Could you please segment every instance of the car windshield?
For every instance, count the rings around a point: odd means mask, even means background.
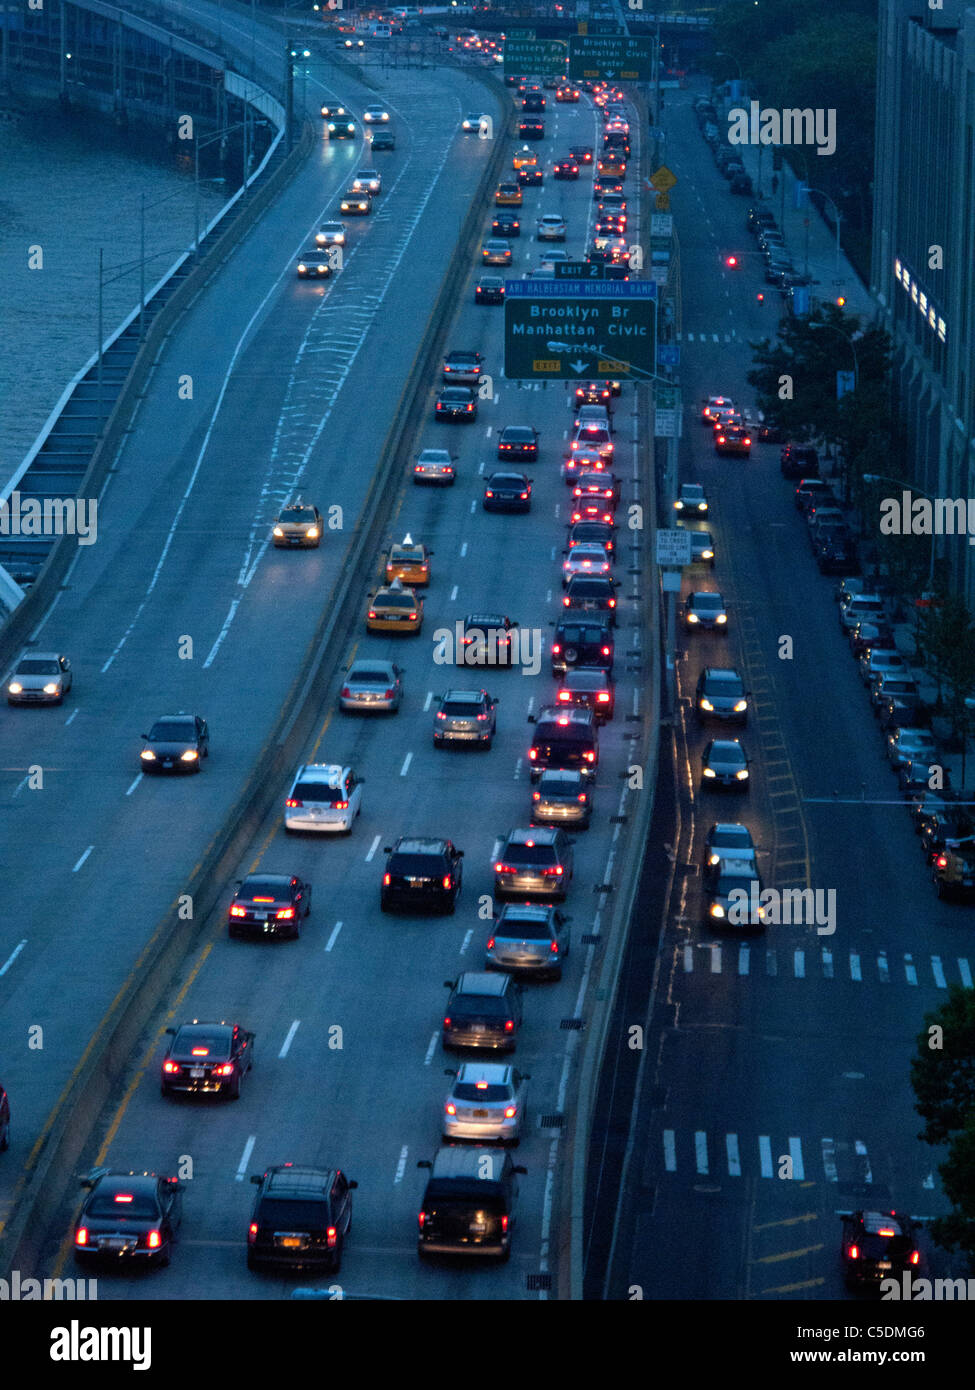
[[[706,678],[704,688],[705,694],[731,697],[740,695],[743,690],[742,680],[734,674],[728,675],[712,675]]]
[[[209,1032],[194,1027],[180,1029],[174,1039],[172,1046],[173,1053],[184,1055],[195,1053],[201,1057],[207,1056],[212,1060],[223,1060],[230,1056],[230,1041],[227,1031]]]
[[[294,796],[305,801],[332,804],[346,799],[346,789],[341,786],[330,786],[327,782],[319,781],[302,781],[295,787]]]
[[[350,683],[361,683],[390,684],[394,678],[391,671],[381,668],[354,668],[350,673],[349,679]]]
[[[506,1084],[492,1084],[462,1083],[458,1082],[453,1088],[453,1099],[470,1102],[500,1102],[510,1099],[513,1093],[512,1088]]]
[[[150,730],[149,741],[180,742],[196,739],[195,728],[192,723],[185,721],[162,720],[155,723]]]
[[[743,890],[747,894],[752,881],[749,876],[745,875],[722,874],[718,879],[715,890],[716,895],[726,897],[735,889]]]
[[[390,558],[391,562],[422,562],[424,557],[423,547],[417,546],[412,547],[396,546],[391,549]]]
[[[446,866],[441,855],[424,855],[399,852],[392,855],[388,863],[388,869],[390,873],[405,876],[423,876],[428,877],[442,874]]]
[[[449,715],[462,716],[473,716],[484,711],[482,701],[450,700],[444,700],[442,707],[442,712]]]
[[[492,1018],[509,1018],[509,1010],[507,1002],[502,998],[496,995],[464,994],[456,997],[452,1000],[449,1007],[457,1013],[474,1014]]]
[[[152,1196],[144,1193],[128,1192],[119,1188],[110,1192],[100,1193],[96,1190],[87,1206],[85,1214],[90,1217],[101,1218],[116,1218],[130,1220],[153,1220],[159,1215],[158,1205]],[[116,1200],[116,1197],[126,1197],[125,1201]]]
[[[280,901],[285,900],[289,897],[288,889],[278,882],[274,882],[263,878],[256,877],[245,880],[240,889],[240,897],[244,899],[266,899],[270,901]]]
[[[694,608],[703,611],[715,612],[719,611],[724,607],[720,596],[708,594],[696,594],[693,603]]]
[[[21,662],[17,668],[16,675],[44,676],[61,674],[59,664],[56,660],[28,659]]]
[[[726,829],[716,833],[712,842],[712,849],[725,848],[751,848],[751,838],[750,833],[745,827],[738,830]]]
[[[570,582],[567,590],[572,598],[587,597],[605,598],[612,594],[612,584],[607,580],[603,580],[597,577],[592,578],[575,576]]]
[[[282,1200],[267,1196],[261,1201],[258,1216],[259,1224],[275,1229],[298,1230],[315,1230],[326,1224],[327,1209],[325,1203],[308,1200]]]
[[[511,859],[517,862],[532,865],[549,865],[556,864],[558,860],[554,847],[550,845],[530,845],[522,843],[508,846],[505,851],[505,859]]]
[[[286,508],[280,515],[279,520],[284,523],[306,523],[314,521],[314,511],[310,508],[295,508]]]
[[[535,920],[521,921],[506,919],[499,923],[496,934],[504,939],[551,941],[552,937],[552,932],[546,923]]]

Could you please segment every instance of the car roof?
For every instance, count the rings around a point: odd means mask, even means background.
[[[508,991],[510,977],[483,971],[468,971],[461,974],[458,979],[455,988],[455,993],[481,995],[498,996]]]
[[[708,745],[708,749],[712,755],[715,754],[729,756],[733,750],[736,754],[743,754],[743,749],[739,740],[735,739],[712,739]]]
[[[513,1068],[508,1064],[473,1061],[462,1063],[457,1072],[456,1082],[470,1083],[478,1081],[485,1081],[491,1084],[511,1084]]]
[[[451,689],[443,693],[442,700],[451,700],[472,702],[481,700],[487,696],[487,692],[482,689],[475,690],[469,689]]]
[[[553,909],[549,907],[533,903],[526,903],[504,904],[499,920],[504,919],[509,920],[513,918],[544,922],[548,921]]]
[[[746,832],[751,838],[751,832],[748,827],[741,823],[731,822],[720,822],[712,824],[708,833],[710,838],[718,834],[725,835],[731,832]]]
[[[469,615],[465,619],[465,627],[493,625],[503,626],[506,621],[506,615],[495,613],[482,613]]]
[[[442,853],[446,850],[448,842],[445,838],[437,837],[400,837],[393,845],[392,853],[417,854]]]
[[[509,847],[517,844],[538,845],[553,845],[559,833],[558,827],[533,826],[516,828],[509,832],[506,843]]]
[[[431,1174],[431,1179],[454,1178],[497,1182],[499,1173],[511,1165],[511,1159],[506,1150],[450,1147],[444,1147],[437,1152]],[[486,1151],[492,1160],[488,1165],[481,1162]],[[489,1179],[486,1174],[493,1175]]]
[[[318,763],[304,764],[299,768],[296,780],[318,780],[331,777],[340,778],[347,774],[351,770],[347,766]]]
[[[245,876],[241,884],[242,889],[254,881],[260,881],[273,886],[278,885],[290,887],[295,875],[270,873],[259,871]]]
[[[146,1193],[155,1196],[157,1191],[158,1175],[147,1172],[138,1173],[122,1171],[104,1173],[95,1183],[93,1190],[99,1190],[103,1196],[105,1192],[122,1192],[129,1191]]]
[[[729,681],[728,682],[734,681],[740,683],[742,679],[738,671],[734,668],[716,667],[705,667],[702,673],[703,678],[706,680]]]
[[[21,652],[17,659],[18,664],[22,661],[28,659],[34,659],[60,661],[62,654],[54,651],[38,651],[28,648]]]
[[[265,1191],[272,1193],[276,1196],[292,1196],[306,1198],[325,1197],[333,1181],[334,1170],[301,1166],[291,1164],[275,1165],[265,1171]]]

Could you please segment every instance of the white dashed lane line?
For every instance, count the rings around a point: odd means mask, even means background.
[[[292,1041],[300,1025],[300,1020],[294,1020],[291,1025],[284,1041],[278,1055],[279,1059],[283,1059],[287,1056]]]
[[[408,752],[405,757],[400,772],[400,776],[406,776],[408,772],[413,756],[413,752]]]
[[[381,842],[381,836],[376,835],[368,852],[365,857],[365,862],[371,862]]]

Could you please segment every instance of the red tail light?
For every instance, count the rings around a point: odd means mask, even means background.
[[[375,610],[370,609],[368,615],[369,619],[376,619],[376,614]]]
[[[577,798],[580,803],[585,803],[587,800],[587,793],[580,793]]]
[[[449,1016],[444,1018],[443,1023],[444,1028],[450,1028],[452,1020]]]
[[[442,886],[444,890],[449,890],[452,886],[452,876],[448,874],[442,878]]]
[[[552,653],[556,655],[561,653],[561,644],[553,644],[552,649]]]
[[[275,914],[276,920],[294,919],[295,915],[295,911],[293,907],[278,910]]]
[[[147,1245],[149,1249],[160,1249],[162,1242],[161,1233],[157,1230],[153,1230],[148,1233],[147,1238]]]
[[[542,872],[544,876],[563,876],[564,870],[561,865],[545,867]]]
[[[335,803],[334,804],[334,808],[343,810],[348,809],[349,804],[348,801],[340,801]]]
[[[859,1248],[855,1245],[849,1246],[848,1255],[849,1260],[858,1260],[860,1257],[860,1253]]]
[[[509,1019],[510,1020],[506,1020],[504,1030],[506,1033],[510,1033],[514,1031],[515,1026],[514,1021]]]
[[[445,1104],[445,1114],[452,1116],[456,1115],[456,1107],[454,1103],[448,1100]]]
[[[384,698],[389,700],[395,696],[395,688],[390,688],[385,691]]]
[[[909,1263],[914,1266],[918,1265],[920,1256],[918,1250],[913,1250],[910,1255],[909,1259]]]
[[[597,695],[597,703],[609,703],[610,697],[609,692],[599,692]]]
[[[416,620],[418,615],[415,611],[410,613],[409,618],[411,620]]]
[[[84,1227],[79,1227],[76,1232],[75,1243],[76,1246],[86,1246],[88,1243],[88,1230]]]
[[[291,798],[286,799],[286,807],[291,808],[303,807],[303,801],[299,799]]]
[[[234,1071],[234,1064],[230,1062],[213,1069],[213,1075],[218,1076],[231,1076]]]
[[[529,749],[528,755],[529,759],[533,761],[537,759],[537,749],[533,747],[534,748]]]
[[[351,696],[351,690],[347,685],[342,687],[341,694],[342,697],[347,698]],[[415,471],[419,471],[417,468]]]
[[[419,1229],[422,1230],[424,1226],[426,1219],[426,1213],[422,1211],[418,1212],[418,1221]]]
[[[230,909],[230,916],[232,917],[241,918],[246,916],[247,909],[242,906],[234,905]]]
[[[495,938],[493,935],[488,941],[486,947],[487,950],[491,950],[494,949],[495,943]]]
[[[256,1240],[258,1232],[258,1227],[257,1223],[253,1222],[249,1224],[248,1233],[248,1243],[253,1244]]]
[[[483,712],[477,715],[476,717],[478,721],[486,721],[488,718],[488,714]]]
[[[485,498],[493,498],[494,494],[492,490],[486,489],[485,492]]]
[[[571,693],[566,690],[560,690],[557,697],[560,702],[571,702]]]
[[[474,407],[473,403],[471,402],[472,403],[467,403],[466,408],[467,411],[473,411]]]
[[[165,1061],[163,1065],[163,1072],[167,1074],[176,1074],[179,1070],[179,1066],[177,1063],[170,1061]]]
[[[553,940],[550,944],[550,953],[557,954],[559,950],[559,946],[557,941]]]
[[[516,872],[516,868],[503,862],[499,862],[494,865],[494,872],[497,874],[511,874]]]
[[[607,646],[601,649],[603,656],[610,656],[610,648]]]
[[[327,1246],[330,1248],[334,1248],[337,1242],[337,1229],[333,1226],[329,1226],[326,1232]]]
[[[391,881],[390,873],[385,873],[383,879],[383,886],[389,886]]]
[[[947,868],[948,860],[946,855],[942,854],[937,857],[935,862],[938,868]]]
[[[529,496],[528,492],[523,492],[519,495],[521,500],[527,500],[528,496]]]

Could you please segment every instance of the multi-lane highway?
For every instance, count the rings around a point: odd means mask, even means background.
[[[351,765],[364,781],[363,810],[348,839],[284,837],[285,783],[231,878],[256,870],[296,873],[313,884],[313,912],[298,942],[230,941],[225,917],[232,881],[133,1054],[127,1078],[97,1126],[85,1162],[177,1173],[186,1181],[182,1236],[171,1266],[148,1279],[118,1276],[98,1286],[101,1298],[281,1297],[294,1281],[248,1272],[245,1261],[252,1174],[275,1162],[337,1163],[360,1184],[340,1279],[351,1293],[417,1298],[520,1298],[553,1285],[569,1193],[558,1140],[574,1095],[578,1032],[599,951],[600,895],[620,854],[635,855],[622,828],[633,797],[622,777],[651,704],[641,679],[647,597],[642,535],[619,530],[616,718],[602,731],[593,828],[579,836],[568,899],[573,947],[561,982],[528,985],[515,1063],[531,1075],[513,1256],[506,1267],[417,1262],[416,1217],[424,1182],[415,1165],[436,1152],[447,1080],[438,1032],[450,978],[482,964],[499,839],[530,819],[529,718],[554,696],[548,651],[562,605],[561,566],[571,494],[559,471],[572,432],[574,396],[564,384],[533,390],[503,379],[503,310],[474,304],[479,256],[463,278],[444,347],[479,349],[489,379],[473,424],[435,422],[436,372],[415,425],[415,448],[447,446],[458,458],[454,488],[415,488],[410,468],[393,483],[387,541],[411,534],[434,551],[422,634],[395,639],[366,633],[367,588],[349,598],[347,657],[382,656],[403,666],[405,696],[398,714],[365,718],[338,712],[339,669],[301,759]],[[38,639],[72,655],[76,688],[60,711],[24,711],[2,731],[9,789],[7,904],[32,904],[10,949],[24,943],[0,981],[5,1036],[26,1038],[23,1051],[8,1049],[3,1080],[15,1103],[15,1126],[2,1177],[8,1206],[24,1159],[97,1024],[238,795],[338,579],[383,444],[462,220],[494,144],[459,132],[464,113],[494,107],[495,129],[503,133],[513,103],[449,69],[384,87],[398,148],[370,160],[361,140],[328,144],[211,283],[168,345],[102,504],[100,544],[82,555]],[[473,612],[497,610],[517,618],[542,654],[539,668],[482,671],[477,679],[498,697],[498,733],[490,752],[433,748],[436,695],[473,678],[439,662],[433,634]],[[165,1027],[191,1017],[231,1019],[256,1032],[255,1065],[236,1104],[164,1100],[158,1091]],[[391,916],[378,911],[385,847],[402,834],[447,835],[465,852],[464,888],[455,917]],[[296,254],[330,216],[352,172],[372,162],[384,177],[372,216],[351,223],[342,271],[323,289],[294,280]],[[148,780],[139,774],[139,735],[154,718],[181,708],[208,719],[212,751],[200,778]],[[511,275],[537,266],[542,249],[532,235],[537,214],[558,211],[568,222],[567,250],[580,258],[593,235],[592,165],[580,180],[526,189]],[[489,515],[480,508],[485,475],[495,469],[497,438],[506,424],[533,424],[541,435],[530,515]],[[615,465],[626,504],[647,499],[646,410],[630,385],[615,403]],[[269,548],[270,525],[281,504],[298,493],[342,522],[316,551],[283,552]],[[601,121],[590,100],[562,107],[549,95],[546,139],[537,146],[544,168],[573,143],[600,147]],[[79,1194],[70,1190],[48,1234],[43,1272],[67,1272]],[[631,241],[639,240],[639,134],[631,163]],[[30,789],[23,750],[26,727],[45,787]],[[353,83],[333,95],[359,115],[369,96]],[[28,1028],[40,1024],[45,1047],[27,1050]],[[485,237],[495,209],[489,196],[481,209]]]

